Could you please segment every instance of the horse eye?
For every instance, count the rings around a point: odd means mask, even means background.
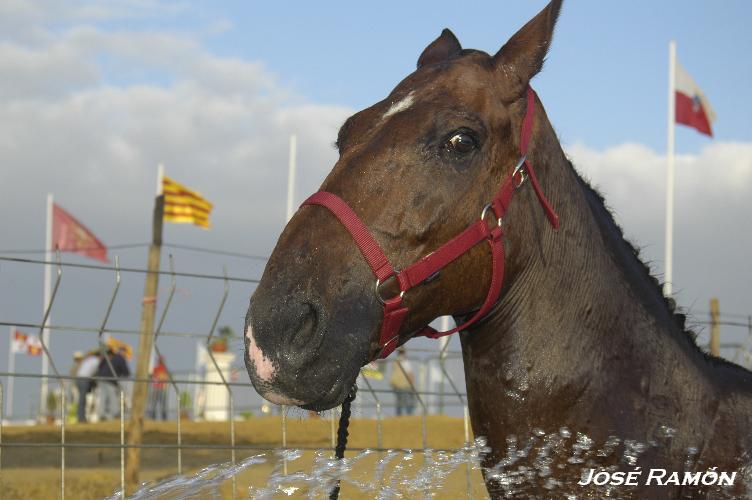
[[[447,141],[446,146],[447,149],[458,153],[465,154],[470,152],[476,148],[476,141],[472,136],[466,133],[456,133]]]

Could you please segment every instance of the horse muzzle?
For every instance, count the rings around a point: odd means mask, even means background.
[[[357,328],[345,331],[341,328],[344,323],[328,321],[323,306],[307,297],[287,295],[286,300],[275,300],[260,287],[254,295],[249,311],[245,332],[246,355],[245,362],[252,383],[261,396],[275,404],[292,405],[319,411],[331,408],[341,404],[358,375],[359,370],[368,354],[368,332],[359,336]],[[341,297],[342,304],[352,304],[346,297]]]

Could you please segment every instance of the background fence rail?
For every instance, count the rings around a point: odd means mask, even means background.
[[[226,359],[212,349],[234,290],[242,296],[232,304],[232,318],[241,318],[256,279],[219,274],[177,272],[170,256],[169,270],[158,273],[169,277],[169,286],[160,299],[163,304],[153,336],[155,355],[167,359],[167,374],[170,391],[168,415],[175,429],[173,442],[145,443],[135,446],[126,444],[125,423],[130,411],[129,400],[133,382],[153,383],[153,379],[132,376],[119,378],[95,376],[85,378],[99,384],[115,383],[117,388],[118,426],[115,441],[101,440],[82,442],[79,435],[72,442],[67,433],[78,428],[71,413],[75,382],[83,378],[60,370],[76,348],[86,342],[92,348],[104,353],[110,336],[137,338],[139,329],[111,326],[114,316],[118,315],[121,322],[137,323],[139,300],[132,300],[129,307],[116,313],[117,306],[127,300],[123,298],[124,275],[144,276],[148,270],[121,266],[118,259],[110,266],[62,262],[58,254],[56,261],[0,256],[4,265],[27,266],[34,272],[44,266],[54,266],[56,273],[50,301],[38,321],[3,311],[0,326],[37,331],[52,372],[46,376],[26,369],[0,371],[7,384],[0,384],[0,489],[6,486],[6,465],[9,450],[59,449],[60,497],[66,497],[67,453],[77,450],[110,450],[117,452],[119,465],[119,492],[125,491],[125,449],[174,450],[174,472],[185,473],[184,451],[226,451],[230,465],[237,465],[240,452],[289,449],[290,416],[287,408],[275,406],[260,400],[249,382],[242,363],[242,338],[235,338]],[[353,417],[375,421],[373,447],[354,446],[349,449],[354,452],[365,450],[419,452],[427,456],[441,449],[429,448],[429,416],[449,413],[460,419],[461,442],[468,447],[471,437],[460,352],[446,343],[439,349],[437,344],[417,343],[405,359],[378,360],[358,377],[359,395],[353,406]],[[398,403],[388,378],[398,370],[409,382],[409,392],[417,403],[421,437],[420,446],[384,446],[384,424]],[[87,285],[86,292],[104,300],[103,309],[77,304],[63,306],[76,321],[65,320],[50,324],[51,311],[57,311],[62,296],[75,293],[61,288],[69,281],[85,281],[79,273],[95,273],[95,284]],[[741,332],[741,341],[720,343],[731,360],[752,367],[752,317],[730,315],[717,324]],[[265,415],[278,415],[280,428],[275,443],[253,444],[238,441],[237,422]],[[207,420],[212,415],[222,415],[227,428],[226,442],[191,443],[184,440],[184,422]],[[43,441],[8,439],[7,428],[39,422],[46,417],[59,427],[55,440],[45,431]],[[51,393],[59,408],[46,413],[41,398],[38,409],[33,410],[35,381],[43,384],[49,378],[58,385]],[[28,412],[8,412],[9,388],[17,379],[26,381],[25,401],[31,406]],[[176,303],[184,298],[179,292],[179,281],[199,280],[199,287],[185,289],[200,291],[198,304],[186,299],[187,306],[178,311]],[[330,446],[309,446],[296,444],[293,448],[310,451],[326,449],[334,452],[336,409],[329,414]],[[316,419],[320,417],[294,409],[296,420]],[[221,389],[227,397],[210,402],[207,394],[217,395],[213,388]],[[55,333],[49,346],[41,334],[46,328]],[[469,468],[467,474],[467,496],[474,495]],[[232,476],[231,498],[238,497],[237,480]],[[166,327],[172,319],[190,328]],[[205,318],[210,318],[205,329],[194,327]],[[288,474],[288,460],[283,455],[283,474]],[[137,296],[138,288],[131,287],[130,297]],[[694,324],[705,325],[711,322],[696,320]],[[186,393],[193,405],[184,403]],[[115,371],[106,355],[104,361]]]
[[[55,261],[14,257],[0,257],[0,261],[8,265],[29,266],[35,270],[45,266],[54,266],[55,279],[50,300],[40,321],[10,316],[0,317],[0,325],[35,331],[40,335],[46,328],[52,332],[50,346],[42,340],[43,354],[49,361],[51,373],[46,376],[29,370],[1,371],[0,375],[11,384],[17,380],[44,382],[50,378],[58,384],[50,393],[60,407],[53,412],[45,412],[42,399],[37,411],[7,413],[7,392],[0,383],[0,478],[5,470],[3,449],[12,450],[59,449],[60,497],[66,497],[67,452],[108,449],[117,452],[119,464],[119,492],[125,492],[125,450],[134,447],[146,450],[173,450],[175,454],[174,471],[179,474],[184,472],[183,452],[191,450],[227,451],[230,464],[237,464],[237,452],[253,450],[288,450],[288,430],[290,419],[287,409],[252,399],[238,405],[234,389],[241,390],[246,395],[255,393],[242,366],[230,369],[219,360],[211,348],[226,307],[233,283],[242,285],[248,297],[257,279],[228,276],[226,269],[221,275],[175,271],[173,259],[169,257],[169,270],[158,272],[170,279],[169,288],[160,299],[163,304],[153,336],[155,356],[173,360],[167,366],[168,386],[171,391],[169,416],[175,427],[175,441],[129,445],[125,441],[125,421],[130,413],[129,396],[134,382],[153,383],[152,378],[91,376],[84,378],[61,370],[82,338],[101,353],[105,353],[109,336],[137,338],[139,329],[110,326],[113,312],[122,300],[123,275],[146,275],[148,270],[120,266],[118,259],[110,266],[62,262],[59,255]],[[461,354],[457,351],[449,351],[446,344],[442,350],[417,347],[404,361],[382,360],[370,367],[372,379],[362,374],[358,379],[359,395],[353,407],[354,417],[376,420],[375,443],[367,449],[383,452],[383,422],[396,406],[394,392],[388,383],[388,375],[398,369],[409,381],[409,390],[419,407],[421,444],[419,448],[405,446],[389,447],[393,451],[430,453],[437,450],[429,450],[427,417],[445,409],[467,420],[464,394],[459,391],[462,381],[456,381],[446,366],[448,362],[460,366]],[[66,438],[66,430],[77,428],[72,412],[75,381],[88,380],[100,385],[115,383],[117,388],[118,426],[116,441],[74,442]],[[169,318],[178,313],[174,309],[179,280],[198,280],[202,283],[217,282],[222,286],[220,296],[215,301],[203,300],[201,310],[190,311],[193,318],[211,316],[210,325],[204,332],[194,330],[166,329]],[[81,279],[75,272],[85,272],[110,278],[97,283],[94,294],[106,299],[102,310],[88,306],[84,314],[74,310],[75,323],[66,321],[50,324],[51,311],[58,311],[62,284]],[[225,443],[185,443],[183,424],[186,411],[182,398],[192,386],[194,398],[203,390],[204,405],[196,405],[189,420],[203,420],[212,410],[224,414],[230,437]],[[236,421],[248,418],[248,413],[280,416],[279,440],[276,445],[237,443]],[[3,438],[3,426],[38,423],[45,419],[58,425],[58,439],[8,441]],[[177,362],[192,352],[188,342],[200,342],[207,362],[197,370],[187,370]],[[210,387],[222,388],[227,394],[226,404],[216,407],[206,403],[206,394]],[[333,452],[336,428],[337,410],[332,410],[329,415],[331,437],[328,449]],[[297,420],[322,418],[295,410]],[[135,323],[138,316],[136,307],[125,314]],[[296,446],[300,450],[322,450],[321,446]],[[238,492],[233,475],[231,497],[236,499]],[[464,421],[464,441],[469,440],[469,424]],[[103,360],[114,374],[115,370],[108,356]],[[353,446],[351,452],[364,451],[365,447]],[[25,399],[33,405],[34,398],[26,392]],[[96,325],[86,324],[86,318],[96,321],[101,318]],[[240,370],[240,376],[233,380],[236,370]],[[441,380],[440,391],[437,382],[437,372]],[[242,352],[242,344],[234,351]],[[451,389],[445,392],[444,382]],[[165,346],[167,339],[174,343]]]

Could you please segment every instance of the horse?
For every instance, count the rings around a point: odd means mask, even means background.
[[[566,156],[530,82],[542,67],[563,2],[553,0],[493,54],[463,47],[448,28],[420,54],[416,70],[399,83],[385,99],[349,117],[337,134],[339,158],[318,192],[306,201],[284,228],[251,301],[245,323],[246,367],[255,389],[270,402],[319,411],[335,407],[347,399],[361,367],[418,335],[441,336],[426,325],[439,316],[452,315],[459,325],[470,417],[474,434],[487,440],[482,469],[490,495],[550,496],[557,491],[600,497],[605,488],[642,498],[741,494],[749,477],[752,444],[752,372],[701,351],[671,298],[667,298],[632,244],[626,240],[600,195],[580,176]],[[711,482],[722,472],[736,473],[731,487]],[[538,478],[528,484],[511,484],[521,476]],[[656,470],[666,473],[662,481],[646,477]],[[600,490],[586,476],[600,473]]]

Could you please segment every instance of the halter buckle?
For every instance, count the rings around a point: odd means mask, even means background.
[[[378,301],[384,306],[386,305],[384,301],[389,299],[383,299],[380,293],[379,292],[379,287],[381,283],[380,279],[377,278],[375,284],[375,290],[374,288],[375,295]],[[399,294],[399,298],[401,299],[404,297],[405,291],[401,290]],[[391,276],[395,276],[397,275],[393,275]]]
[[[520,178],[519,182],[515,182],[514,188],[516,189],[520,188],[527,178],[525,165],[526,159],[526,155],[522,155],[512,173],[513,180],[518,173]]]
[[[501,227],[502,223],[502,217],[498,216],[495,211],[493,207],[492,203],[487,203],[482,210],[480,217],[481,220],[484,221],[489,210],[493,212],[497,217],[497,223],[498,227]]]

